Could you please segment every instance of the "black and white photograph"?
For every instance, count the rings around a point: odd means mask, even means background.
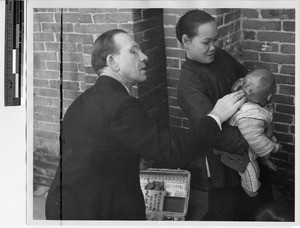
[[[231,226],[299,226],[298,191],[297,145],[296,90],[298,68],[295,63],[299,52],[296,48],[299,3],[295,1],[230,1],[74,1],[23,1],[20,5],[13,1],[1,1],[2,46],[4,73],[1,98],[1,135],[6,153],[19,153],[3,159],[3,194],[5,201],[0,210],[17,209],[9,215],[19,214],[17,223],[30,226],[59,225],[93,225],[104,226],[138,224],[142,226]],[[14,77],[9,84],[9,69]],[[4,195],[13,194],[11,201]],[[9,224],[15,217],[3,222]],[[15,132],[23,132],[17,138]],[[13,198],[20,193],[22,198]]]

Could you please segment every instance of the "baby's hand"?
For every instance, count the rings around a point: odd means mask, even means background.
[[[275,143],[275,145],[273,149],[272,153],[276,153],[280,150],[282,149],[282,145],[279,143]]]

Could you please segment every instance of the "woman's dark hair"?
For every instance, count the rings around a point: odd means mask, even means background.
[[[110,30],[100,35],[95,41],[91,57],[91,64],[96,74],[100,74],[103,68],[107,66],[106,61],[107,56],[111,54],[113,54],[119,51],[119,47],[115,44],[114,40],[114,36],[119,33],[127,33],[126,31],[119,29],[113,29],[115,30]]]
[[[181,17],[177,23],[176,28],[176,36],[179,42],[183,44],[182,37],[185,33],[189,38],[192,38],[198,35],[197,32],[199,26],[205,24],[209,22],[215,21],[213,17],[209,14],[203,11],[199,10],[191,10],[186,13]]]

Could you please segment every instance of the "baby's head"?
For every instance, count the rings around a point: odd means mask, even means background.
[[[246,94],[246,98],[251,101],[258,104],[263,105],[268,101],[270,101],[272,96],[275,92],[276,88],[276,82],[275,77],[269,70],[265,69],[257,69],[248,73],[245,77],[243,83],[243,89]]]

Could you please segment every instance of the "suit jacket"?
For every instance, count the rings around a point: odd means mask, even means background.
[[[95,85],[80,95],[69,107],[64,118],[62,128],[63,135],[62,162],[58,167],[55,177],[49,191],[46,202],[46,218],[51,219],[84,220],[82,219],[97,220],[103,219],[108,220],[136,220],[145,219],[145,207],[144,200],[140,186],[139,173],[139,165],[141,156],[172,167],[177,167],[189,161],[199,153],[199,148],[211,145],[213,136],[220,133],[219,127],[211,117],[206,117],[195,127],[194,132],[191,131],[182,137],[177,139],[171,137],[169,131],[161,128],[152,120],[148,116],[139,100],[129,95],[124,86],[112,77],[100,76]]]
[[[234,82],[245,75],[248,71],[228,53],[222,49],[216,50],[214,61],[209,64],[202,64],[187,58],[182,67],[178,87],[178,103],[180,107],[184,112],[191,123],[192,126],[196,125],[201,118],[211,111],[217,100],[229,93]],[[248,144],[239,131],[237,127],[233,127],[223,123],[223,130],[216,142],[211,148],[206,149],[203,153],[207,155],[211,178],[211,183],[213,187],[221,187],[239,185],[240,183],[240,178],[237,172],[226,166],[220,161],[220,156],[213,153],[213,148],[224,151],[241,155],[245,154],[248,146]]]

